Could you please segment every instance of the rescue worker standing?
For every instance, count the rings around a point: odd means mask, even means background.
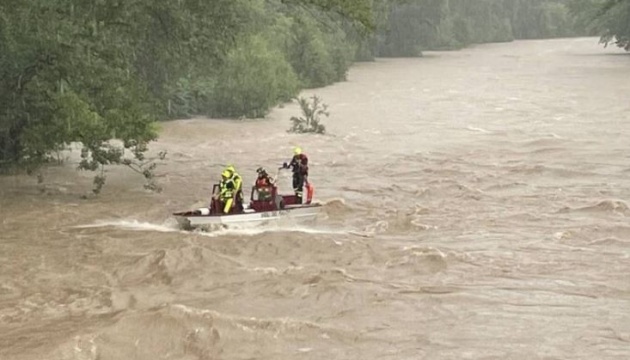
[[[302,205],[303,201],[303,193],[304,183],[308,183],[308,158],[302,151],[300,147],[294,147],[294,155],[289,163],[284,162],[283,167],[286,168],[292,168],[293,174],[293,186],[295,194],[297,198],[297,203]]]
[[[231,175],[232,175],[228,170],[224,170],[221,175],[222,179],[219,185],[220,193],[215,195],[222,202],[223,208],[223,213],[228,214],[231,210],[234,204],[235,191],[236,187]]]
[[[232,181],[235,189],[233,195],[236,202],[238,208],[242,210],[243,199],[242,186],[242,178],[236,171],[233,165],[228,165],[225,170],[229,173],[229,177]]]
[[[258,199],[263,201],[271,199],[271,195],[272,186],[275,180],[270,176],[269,176],[265,169],[260,166],[256,171],[258,175],[255,184],[256,191],[258,192]]]

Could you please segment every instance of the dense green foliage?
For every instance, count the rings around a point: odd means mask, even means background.
[[[148,144],[158,136],[154,121],[200,114],[216,117],[262,117],[276,104],[294,98],[300,89],[324,86],[344,79],[352,62],[382,56],[417,56],[427,49],[456,48],[476,43],[521,39],[581,35],[586,24],[603,36],[602,40],[628,48],[629,1],[615,0],[217,0],[4,0],[0,4],[0,171],[16,168],[34,168],[48,161],[53,154],[76,142],[82,146],[81,169],[102,171],[106,164],[121,164],[140,169]]]
[[[593,33],[600,35],[601,43],[607,45],[612,43],[630,52],[630,1],[626,0],[574,0],[568,4],[572,12],[578,19],[579,23]]]
[[[103,166],[111,164],[127,165],[148,176],[141,168],[148,143],[157,138],[155,120],[200,114],[231,117],[260,117],[279,102],[293,98],[302,87],[322,86],[343,79],[354,55],[354,49],[341,27],[366,30],[372,26],[369,2],[364,0],[338,2],[332,1],[225,0],[100,0],[87,2],[79,0],[6,0],[0,3],[0,172],[18,168],[34,169],[50,160],[51,155],[76,142],[82,147],[80,169],[102,171],[94,183],[98,190],[103,182]]]
[[[80,169],[97,170],[108,164],[130,163],[126,152],[141,162],[148,143],[156,138],[155,119],[166,113],[172,82],[188,74],[191,70],[220,64],[238,34],[244,32],[239,17],[233,16],[249,1],[217,0],[212,4],[202,1],[136,1],[104,0],[98,1],[4,0],[0,5],[0,171],[16,167],[32,168],[46,162],[53,151],[58,151],[74,141],[82,144]],[[113,143],[111,139],[119,140],[120,144]]]

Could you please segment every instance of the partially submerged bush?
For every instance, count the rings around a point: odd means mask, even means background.
[[[322,103],[320,98],[316,96],[312,96],[310,101],[306,98],[301,97],[297,99],[301,109],[303,117],[291,117],[292,126],[287,132],[300,133],[313,133],[324,134],[326,130],[324,125],[321,122],[321,115],[330,116],[327,110],[328,106],[326,104]]]

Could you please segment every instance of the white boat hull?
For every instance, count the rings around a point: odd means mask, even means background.
[[[322,206],[319,204],[311,205],[299,205],[287,206],[284,210],[279,210],[260,212],[256,212],[252,210],[245,210],[243,214],[220,215],[199,215],[176,216],[179,223],[185,227],[194,228],[217,225],[224,225],[248,223],[260,223],[283,219],[294,219],[305,220],[314,219],[318,214]]]

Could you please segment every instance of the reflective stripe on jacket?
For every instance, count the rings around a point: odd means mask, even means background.
[[[221,199],[227,199],[232,198],[234,194],[235,186],[234,182],[231,178],[227,180],[222,180],[220,183],[220,195]]]
[[[242,179],[240,175],[234,171],[230,171],[231,175],[230,179],[229,180],[233,181],[234,187],[235,185],[235,190],[240,190],[242,185]]]

